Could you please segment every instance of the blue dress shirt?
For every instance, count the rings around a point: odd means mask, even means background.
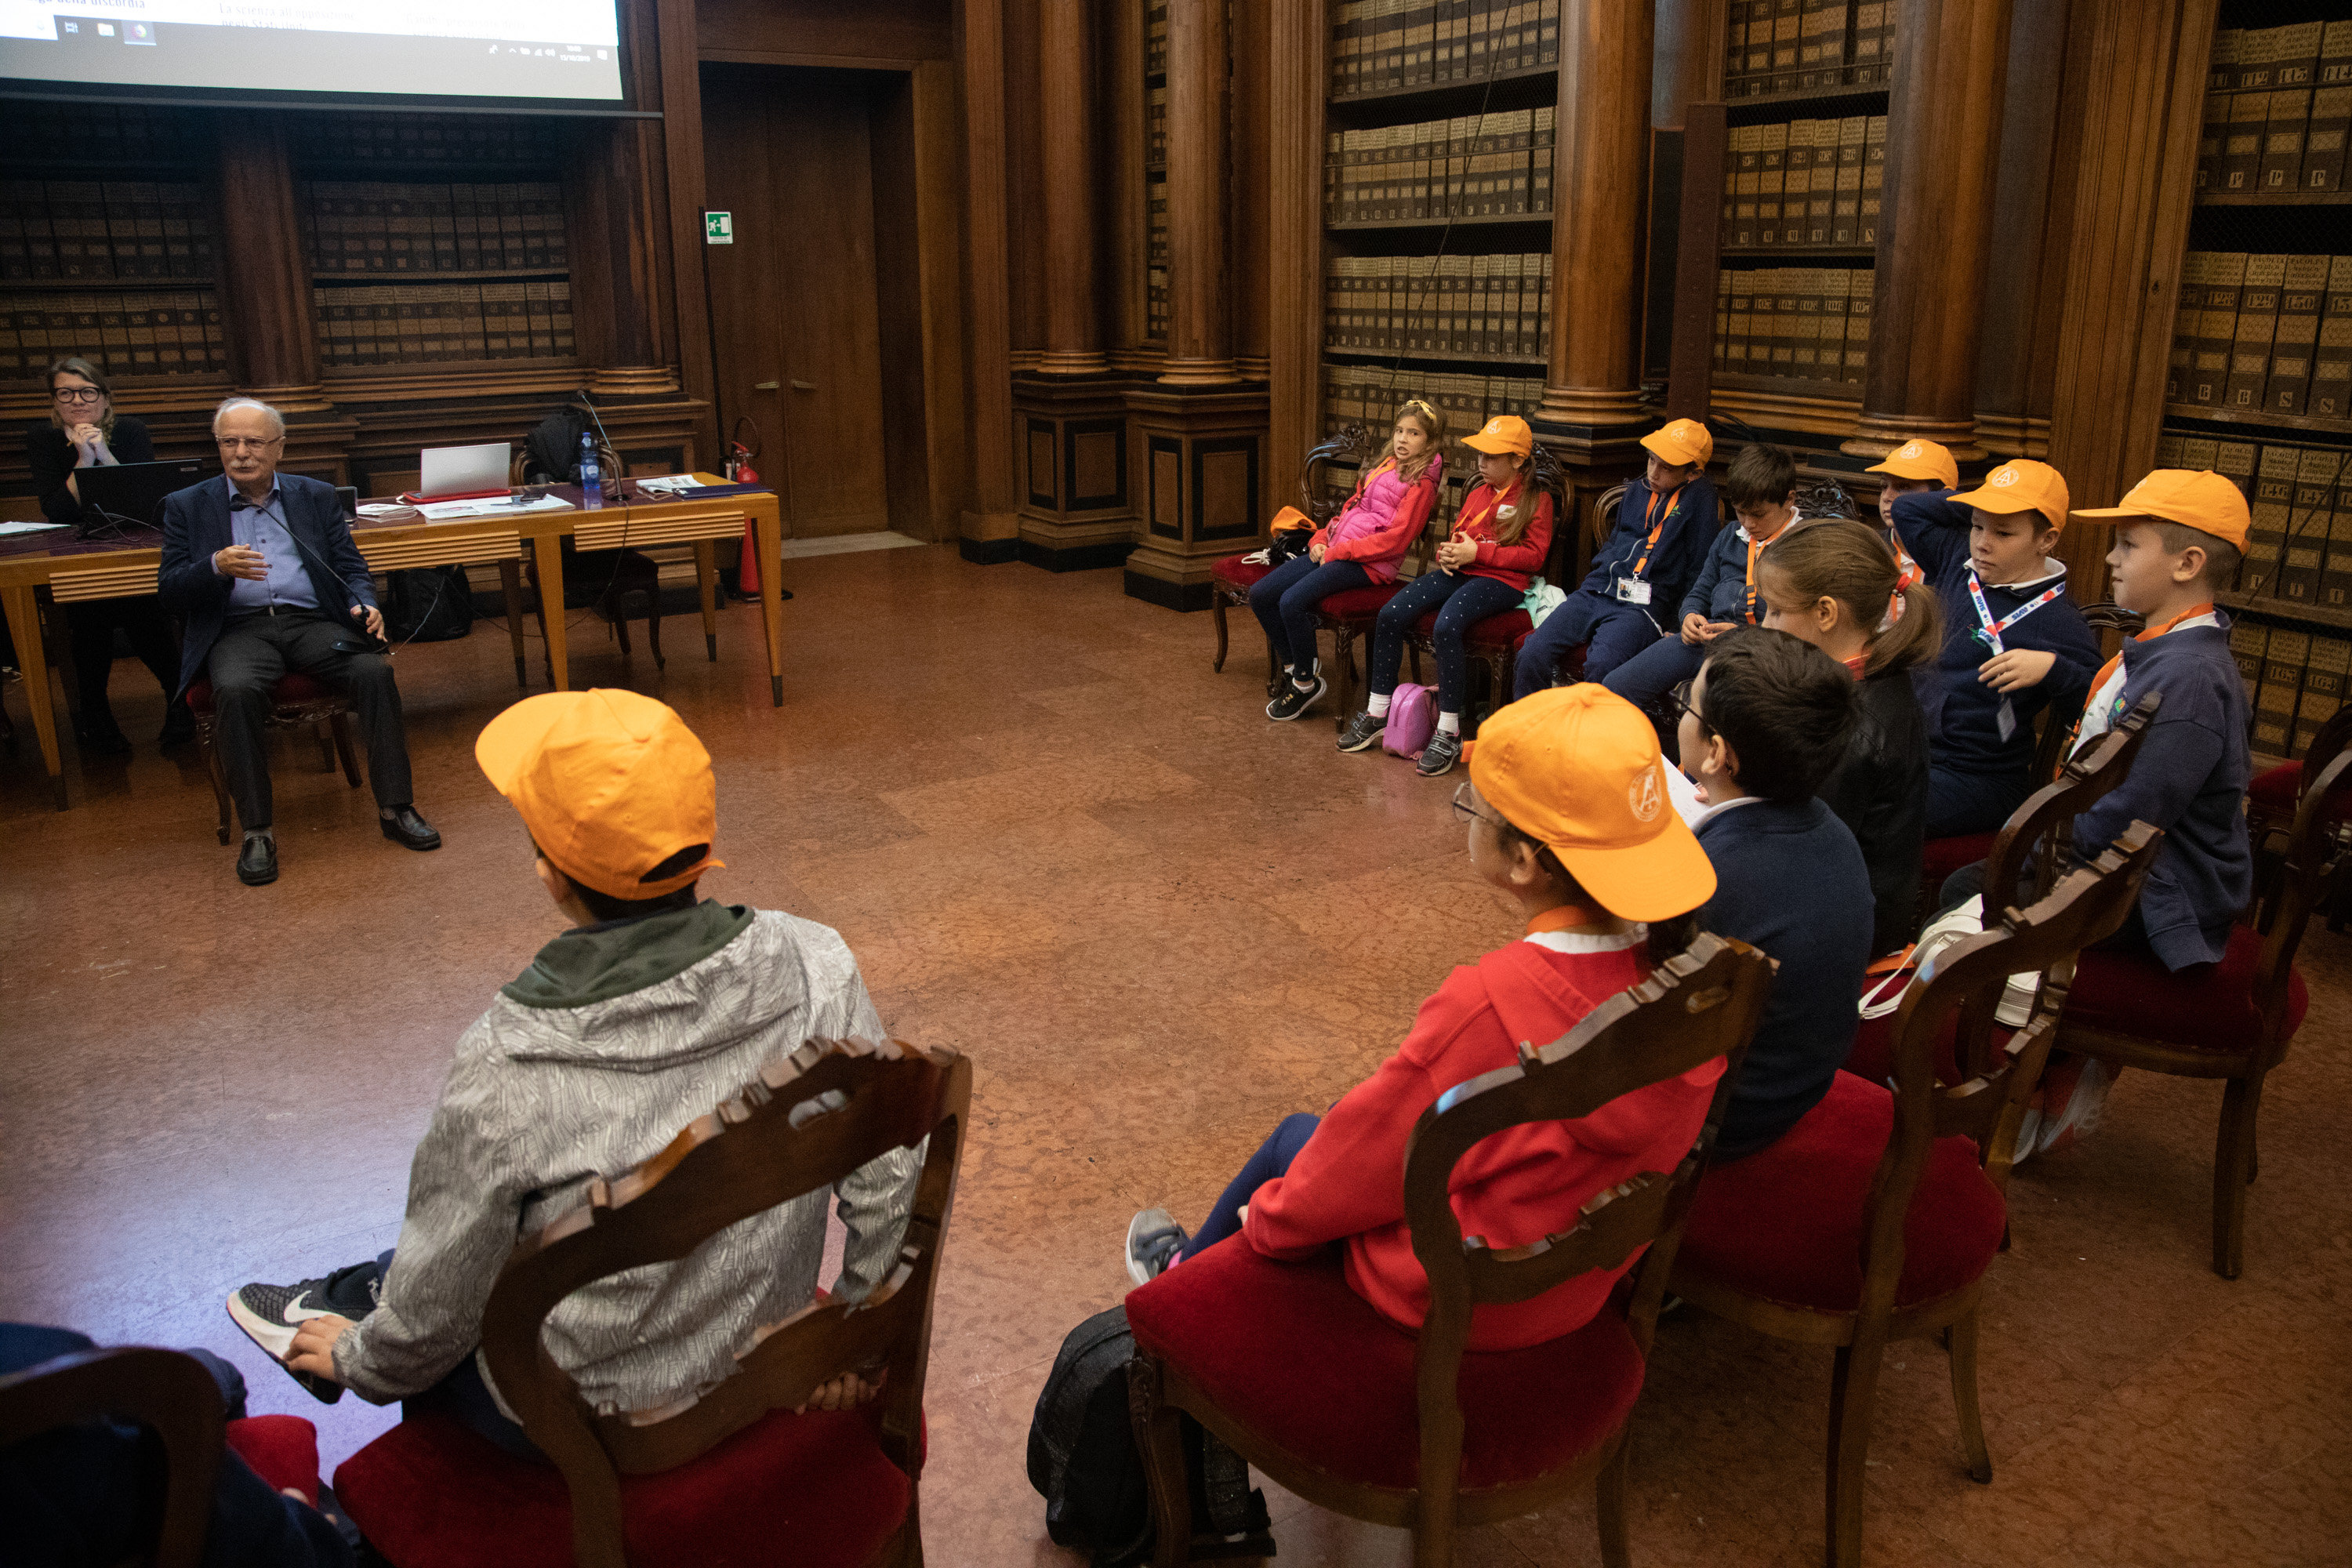
[[[232,616],[283,608],[320,609],[314,587],[286,521],[281,492],[275,481],[266,500],[257,506],[240,494],[233,481],[223,476],[229,491],[229,515],[234,543],[260,550],[268,572],[266,580],[233,578],[229,608]]]

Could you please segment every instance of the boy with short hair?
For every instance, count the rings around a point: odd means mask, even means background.
[[[1716,491],[1705,470],[1713,455],[1713,438],[1703,423],[1680,418],[1642,438],[1648,454],[1644,477],[1629,482],[1619,503],[1613,532],[1598,552],[1584,582],[1535,627],[1517,652],[1514,696],[1520,698],[1555,684],[1562,659],[1577,646],[1586,647],[1582,679],[1599,681],[1664,635],[1659,618],[1682,601],[1703,565],[1719,528]]]
[[[1790,634],[1759,627],[1738,627],[1709,645],[1683,704],[1677,740],[1683,772],[1696,783],[1706,806],[1694,826],[1717,876],[1717,892],[1698,914],[1704,929],[1752,944],[1780,965],[1718,1138],[1716,1159],[1733,1160],[1769,1145],[1822,1100],[1851,1048],[1859,1021],[1855,1003],[1872,953],[1874,906],[1868,869],[1853,833],[1815,795],[1843,756],[1855,717],[1854,680],[1841,663]]]
[[[476,758],[529,828],[540,883],[573,928],[549,942],[463,1037],[412,1171],[407,1210],[395,1251],[292,1286],[245,1285],[227,1300],[232,1320],[325,1401],[351,1387],[373,1403],[420,1397],[511,1452],[536,1456],[476,1356],[484,1307],[517,1239],[582,1206],[593,1181],[625,1172],[660,1151],[682,1129],[812,1037],[887,1038],[853,956],[836,931],[787,914],[696,900],[698,879],[715,867],[715,784],[707,751],[667,706],[630,691],[603,689],[534,696],[506,710],[478,737]],[[693,1401],[727,1377],[757,1330],[808,1304],[825,1249],[826,1193],[820,1189],[737,1224],[675,1264],[605,1277],[566,1297],[544,1325],[549,1350],[600,1412],[646,1410]],[[849,1237],[835,1295],[859,1300],[888,1271],[912,1205],[920,1150],[897,1149],[835,1184]],[[812,1404],[863,1398],[854,1375],[828,1385]]]
[[[2097,642],[2068,593],[2065,566],[2049,556],[2068,514],[2069,495],[2063,475],[2047,464],[2020,458],[1993,469],[1979,489],[1958,495],[1914,491],[1882,502],[1903,549],[1919,564],[1948,611],[1947,631],[1931,690],[1922,693],[1930,746],[1928,837],[1934,838],[1996,831],[2033,788],[2034,717],[2048,706],[2055,722],[2077,710],[2097,662]]]
[[[1794,459],[1781,447],[1756,442],[1742,448],[1728,467],[1725,487],[1738,525],[1719,531],[1694,584],[1681,602],[1675,631],[1614,670],[1602,684],[1640,707],[1652,710],[1672,688],[1696,676],[1709,645],[1737,626],[1757,624],[1764,612],[1756,585],[1756,561],[1762,549],[1796,518]]]
[[[1864,471],[1884,476],[1877,500],[1882,531],[1896,557],[1898,568],[1898,587],[1927,580],[1926,572],[1905,548],[1895,526],[1894,511],[1895,500],[1906,494],[1939,492],[1955,489],[1958,482],[1958,466],[1948,448],[1934,441],[1913,439],[1892,452],[1884,459]]]

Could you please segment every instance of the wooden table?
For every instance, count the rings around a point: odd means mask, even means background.
[[[781,515],[776,495],[763,491],[705,500],[613,499],[597,510],[514,511],[435,521],[415,517],[381,521],[363,518],[352,526],[353,541],[372,569],[379,572],[449,563],[495,563],[506,585],[519,683],[528,684],[519,618],[519,562],[527,544],[538,564],[551,681],[556,689],[569,689],[561,540],[570,535],[581,549],[595,550],[687,542],[695,548],[707,644],[716,657],[716,548],[719,542],[741,539],[748,520],[755,529],[772,704],[782,707]],[[137,542],[78,540],[56,531],[0,537],[0,605],[6,615],[31,717],[59,811],[69,805],[39,621],[38,591],[45,586],[58,604],[156,593],[162,536],[140,533]],[[577,487],[556,487],[553,493],[577,500]]]

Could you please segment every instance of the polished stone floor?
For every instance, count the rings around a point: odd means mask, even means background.
[[[1133,1208],[1158,1202],[1192,1219],[1283,1113],[1324,1106],[1381,1058],[1448,968],[1516,935],[1511,919],[1467,872],[1442,782],[1418,781],[1401,761],[1338,755],[1328,723],[1267,724],[1248,631],[1222,677],[1209,671],[1210,624],[1123,598],[1118,574],[972,566],[933,546],[788,562],[786,706],[771,709],[756,619],[730,609],[714,665],[680,626],[667,675],[624,662],[593,621],[573,630],[575,676],[660,694],[692,722],[718,760],[726,900],[793,909],[845,932],[893,1030],[975,1057],[976,1112],[936,1320],[923,1513],[929,1561],[953,1568],[1080,1562],[1046,1543],[1022,1451],[1033,1401],[1063,1332],[1125,1291],[1118,1237]],[[375,833],[370,806],[296,741],[278,751],[279,884],[239,887],[194,756],[157,754],[160,699],[134,663],[117,667],[117,707],[141,748],[128,762],[68,760],[75,809],[53,814],[27,733],[0,784],[0,1316],[72,1324],[108,1341],[211,1346],[246,1367],[258,1409],[313,1417],[331,1467],[393,1418],[355,1400],[318,1406],[232,1329],[220,1299],[247,1279],[290,1279],[375,1252],[395,1237],[408,1163],[458,1031],[555,929],[517,820],[472,764],[471,737],[516,691],[503,633],[400,655],[420,801],[448,847],[415,856]],[[2225,1283],[2205,1267],[2215,1086],[2127,1076],[2095,1140],[2016,1179],[2014,1246],[1990,1279],[1982,1384],[1996,1480],[1965,1478],[1941,1354],[1919,1342],[1893,1354],[1873,1444],[1866,1556],[1873,1564],[2344,1564],[2352,1551],[2352,1185],[2346,1183],[2352,945],[2320,932],[2305,948],[2315,1007],[2266,1101],[2244,1279]],[[1631,1513],[1636,1559],[1653,1564],[1814,1563],[1830,1358],[1686,1313],[1663,1329],[1638,1423]],[[1464,1535],[1465,1564],[1584,1563],[1596,1558],[1590,1502]],[[1402,1563],[1405,1539],[1276,1498],[1283,1563]]]

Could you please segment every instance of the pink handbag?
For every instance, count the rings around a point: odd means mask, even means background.
[[[1429,742],[1435,728],[1434,688],[1408,682],[1399,684],[1394,689],[1383,732],[1382,749],[1389,753],[1406,758],[1417,757]]]

